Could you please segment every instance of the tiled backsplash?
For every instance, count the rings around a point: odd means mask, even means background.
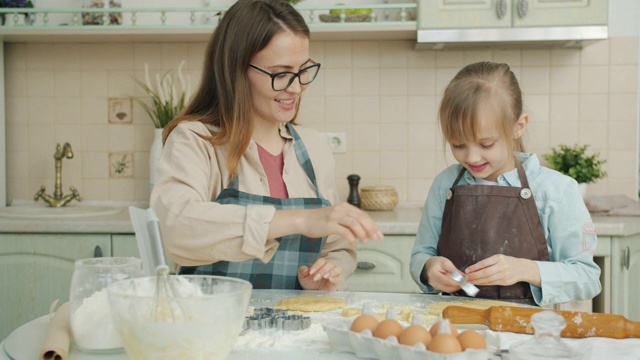
[[[623,37],[598,42],[581,49],[532,49],[445,51],[414,51],[412,41],[373,41],[311,42],[312,57],[323,64],[320,75],[304,94],[300,122],[323,132],[343,132],[347,134],[348,152],[336,155],[338,185],[345,200],[348,192],[347,175],[357,173],[362,177],[361,186],[382,184],[396,186],[401,202],[423,203],[434,175],[454,160],[443,146],[436,119],[438,103],[444,87],[464,64],[484,60],[507,62],[514,70],[523,88],[525,108],[532,120],[525,140],[529,150],[542,155],[558,144],[588,144],[607,159],[608,177],[590,186],[590,194],[623,194],[635,198],[637,190],[638,102],[638,37]],[[85,200],[148,201],[148,156],[154,132],[150,119],[140,107],[126,100],[132,95],[144,95],[131,78],[142,78],[146,63],[153,73],[176,69],[182,60],[186,60],[185,68],[194,83],[199,81],[205,43],[170,44],[163,43],[45,44],[5,44],[8,200],[31,199],[42,184],[52,193],[54,184],[54,152],[57,143],[71,142],[75,156],[62,162],[63,193],[74,185]]]

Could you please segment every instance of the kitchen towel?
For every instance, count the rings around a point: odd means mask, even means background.
[[[588,197],[585,199],[585,203],[588,209],[592,214],[597,215],[622,216],[640,216],[640,203],[623,195],[615,195],[611,196],[598,196]]]
[[[70,333],[69,307],[69,303],[67,302],[60,306],[51,320],[46,338],[40,353],[39,360],[66,360],[68,357],[71,336]]]

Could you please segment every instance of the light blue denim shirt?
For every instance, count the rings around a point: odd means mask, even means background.
[[[590,299],[596,296],[602,290],[599,280],[600,268],[593,260],[597,237],[590,215],[579,193],[577,182],[573,179],[556,171],[541,166],[537,156],[531,153],[515,153],[523,165],[534,197],[550,256],[550,261],[536,261],[541,275],[541,287],[530,285],[536,303],[540,305]],[[449,190],[463,166],[456,164],[447,168],[436,177],[428,195],[423,211],[411,257],[410,270],[414,281],[426,292],[435,292],[432,287],[420,281],[420,276],[427,260],[437,254],[437,244],[440,236],[447,189]],[[498,186],[522,187],[516,168],[498,177]],[[469,172],[465,173],[458,184],[463,185],[473,185],[479,183]],[[468,246],[474,246],[471,241]]]

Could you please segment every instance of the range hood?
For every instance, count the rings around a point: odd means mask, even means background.
[[[510,28],[484,28],[462,29],[418,29],[415,50],[435,50],[475,46],[489,48],[525,47],[566,47],[579,48],[592,42],[608,38],[608,25],[589,26],[526,27]]]

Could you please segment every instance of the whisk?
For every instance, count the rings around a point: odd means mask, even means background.
[[[156,279],[156,283],[152,313],[152,319],[159,321],[164,320],[175,321],[181,314],[180,304],[176,301],[172,301],[178,293],[172,280],[169,275],[169,267],[166,262],[159,225],[159,220],[152,209],[147,209],[148,220],[147,225],[150,241],[151,249],[151,267],[155,269]]]

